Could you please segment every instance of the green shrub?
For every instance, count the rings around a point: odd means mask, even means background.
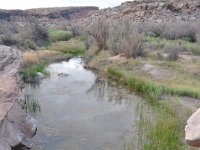
[[[34,41],[32,41],[28,39],[24,39],[24,40],[19,41],[19,47],[25,49],[29,49],[36,50],[37,48],[36,42],[35,44]]]

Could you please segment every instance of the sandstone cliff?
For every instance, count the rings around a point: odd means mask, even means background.
[[[22,107],[20,103],[19,98],[21,91],[22,86],[21,88],[20,78],[18,72],[18,70],[21,64],[22,60],[22,56],[20,51],[6,46],[0,46],[0,150],[11,150],[11,147],[13,147],[17,145],[28,138],[32,137],[36,131],[36,126],[34,120],[26,114]]]

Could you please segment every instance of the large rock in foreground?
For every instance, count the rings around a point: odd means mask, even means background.
[[[189,119],[187,122],[187,124],[185,128],[185,141],[191,146],[196,147],[200,147],[200,109],[198,109]]]
[[[22,87],[21,88],[20,78],[18,72],[18,70],[21,64],[22,60],[22,56],[20,51],[6,46],[1,46],[0,44],[0,150],[11,150],[11,147],[14,147],[22,142],[30,138],[34,135],[36,131],[36,127],[35,122],[31,117],[27,116],[26,112],[24,111],[20,102],[19,97],[20,96]]]

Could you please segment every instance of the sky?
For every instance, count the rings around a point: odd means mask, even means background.
[[[121,4],[123,2],[127,0],[0,0],[1,3],[0,8],[3,9],[23,9],[36,8],[53,7],[59,7],[76,6],[97,6],[101,8],[104,8],[117,6]]]

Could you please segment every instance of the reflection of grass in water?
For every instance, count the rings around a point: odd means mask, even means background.
[[[25,108],[27,113],[29,112],[35,114],[36,112],[40,112],[41,110],[40,104],[39,104],[38,100],[36,100],[30,97],[32,96],[29,95],[25,95],[24,104],[25,104]]]
[[[97,77],[94,84],[91,88],[87,90],[87,93],[93,93],[94,95],[97,99],[98,100],[103,100],[106,93],[105,92],[105,91],[107,84],[105,80],[98,77]]]
[[[152,127],[153,119],[155,119],[153,115],[154,115],[152,111],[148,105],[141,101],[141,102],[138,103],[136,109],[138,116],[136,126],[136,131],[134,137],[130,140],[125,142],[123,146],[123,150],[144,150],[144,146],[147,141],[148,143],[147,135],[149,134],[147,134]]]
[[[175,103],[171,103],[171,101],[170,101],[164,100],[166,101],[161,102],[159,106],[157,104],[156,106],[150,105],[146,101],[142,101],[138,104],[137,109],[138,114],[137,127],[137,131],[135,134],[136,136],[130,141],[125,143],[123,149],[124,150],[185,150],[189,148],[182,142],[184,141],[180,140],[184,138],[182,134],[184,126],[184,121],[189,112],[188,113],[188,109],[180,110],[179,111],[179,107],[182,108],[182,106],[179,102]]]

